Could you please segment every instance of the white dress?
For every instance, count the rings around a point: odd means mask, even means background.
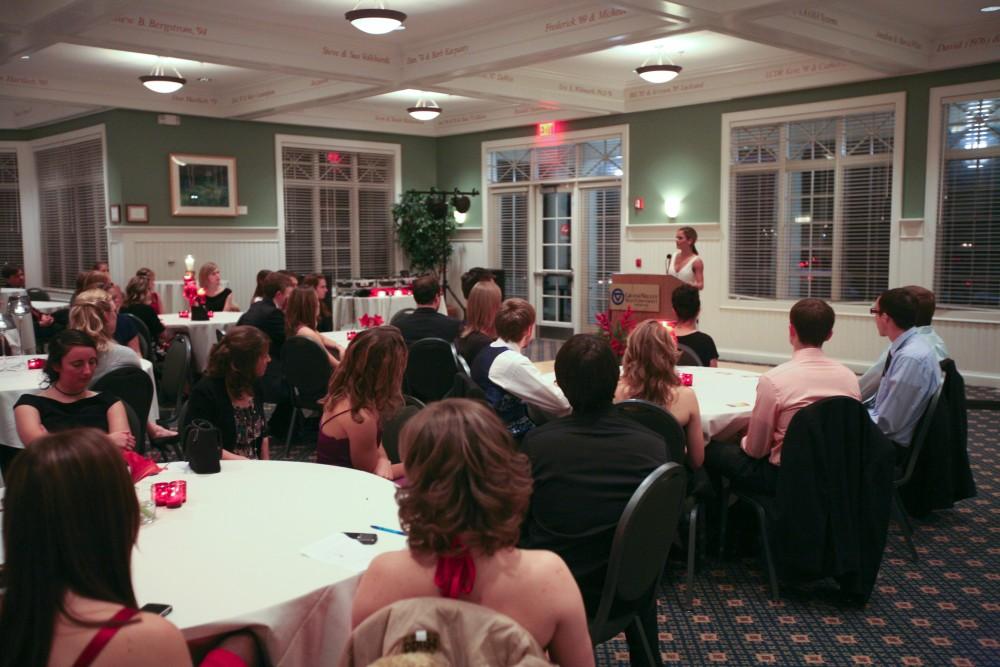
[[[695,284],[695,276],[693,266],[698,257],[696,254],[679,270],[675,270],[676,258],[671,258],[671,260],[667,271],[667,275],[673,276],[688,284]]]

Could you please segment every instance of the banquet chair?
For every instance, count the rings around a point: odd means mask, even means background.
[[[615,408],[621,415],[631,418],[658,434],[665,442],[669,461],[684,465],[685,459],[686,434],[674,417],[660,406],[650,402],[638,399],[630,399],[617,404]],[[697,532],[699,524],[703,519],[702,502],[696,494],[685,495],[685,507],[688,517],[688,536],[686,586],[686,599],[688,604],[692,604],[696,559],[698,554],[697,543]]]
[[[627,628],[635,627],[644,651],[643,661],[651,666],[660,664],[658,649],[655,656],[649,652],[658,640],[658,636],[647,637],[641,619],[645,605],[655,605],[660,583],[681,511],[686,485],[684,466],[671,462],[662,465],[649,474],[633,494],[618,522],[612,545],[600,601],[593,617],[587,620],[592,643],[596,646],[614,637]],[[631,656],[631,665],[640,664],[635,656]]]
[[[40,288],[28,288],[27,293],[29,300],[33,302],[38,301],[50,301],[50,297],[49,293],[44,290]]]
[[[145,424],[139,417],[131,405],[123,401],[124,406],[130,430],[135,440],[136,445],[135,449],[137,453],[145,455],[145,448],[140,446],[140,443],[144,443],[145,439]]]
[[[389,325],[396,326],[399,321],[405,317],[413,313],[416,310],[413,308],[404,308],[394,314],[390,320]]]
[[[148,420],[154,393],[153,381],[145,371],[139,366],[126,366],[115,369],[103,376],[93,384],[93,391],[109,392],[130,407],[143,426]],[[140,453],[145,453],[145,431],[141,432],[142,437],[137,437],[136,446]]]
[[[148,327],[140,318],[130,313],[123,313],[135,327],[139,334],[140,349],[143,357],[152,363],[156,362],[155,353],[155,345]]]
[[[225,332],[221,329],[216,329],[215,334],[217,343],[222,341],[225,335]]]
[[[158,394],[161,412],[167,411],[168,417],[161,417],[158,423],[165,427],[175,426],[189,377],[192,355],[192,350],[190,340],[186,334],[177,333],[172,340],[160,368],[160,384],[158,388]]]
[[[679,366],[703,366],[701,359],[693,349],[686,345],[678,343],[677,348],[680,353],[680,357],[676,363]]]
[[[393,417],[385,421],[382,427],[382,444],[387,455],[391,463],[401,463],[401,458],[399,451],[399,436],[405,423],[419,412],[422,406],[410,405],[404,405]]]
[[[452,391],[455,385],[455,373],[464,372],[460,357],[453,343],[437,338],[425,338],[414,342],[409,348],[409,355],[404,376],[403,391],[427,403],[443,399]]]
[[[934,421],[942,418],[944,414],[939,414],[939,407],[944,407],[940,400],[946,385],[942,382],[928,404],[918,423],[911,441],[908,459],[897,471],[892,499],[892,505],[893,513],[903,533],[904,539],[914,562],[918,562],[918,555],[912,540],[913,529],[900,493],[900,488],[909,483],[926,444]]]
[[[286,339],[281,352],[281,364],[284,371],[286,380],[291,390],[292,405],[293,409],[285,441],[285,459],[290,451],[291,440],[300,411],[304,409],[319,410],[318,401],[326,395],[330,378],[333,370],[325,349],[314,341],[302,336],[293,336]]]

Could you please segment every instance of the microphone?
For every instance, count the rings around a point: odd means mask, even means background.
[[[666,258],[666,273],[668,273],[669,274],[671,266],[672,257],[672,253],[667,253]]]

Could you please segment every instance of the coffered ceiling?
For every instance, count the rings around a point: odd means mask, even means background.
[[[553,120],[653,109],[991,62],[1000,63],[1000,11],[985,14],[980,8],[1000,0],[718,0],[589,2],[520,0],[387,0],[388,7],[408,13],[404,28],[378,37],[359,32],[343,18],[355,0],[6,0],[0,19],[0,128],[27,128],[116,106],[161,112],[438,136]],[[177,93],[162,96],[142,88],[137,77],[148,73],[158,60],[179,70],[189,83]],[[645,84],[632,70],[659,51],[684,68],[678,79],[663,85]],[[435,121],[416,122],[404,111],[421,97],[434,99],[444,110]],[[362,0],[360,8],[376,6],[371,0]]]

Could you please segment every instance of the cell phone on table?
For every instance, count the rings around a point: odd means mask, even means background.
[[[365,545],[371,545],[377,543],[378,537],[375,533],[355,532],[345,532],[344,534],[348,537],[356,540]]]
[[[168,615],[172,612],[173,608],[171,605],[159,603],[147,603],[140,608],[140,611],[157,614],[164,617]]]

